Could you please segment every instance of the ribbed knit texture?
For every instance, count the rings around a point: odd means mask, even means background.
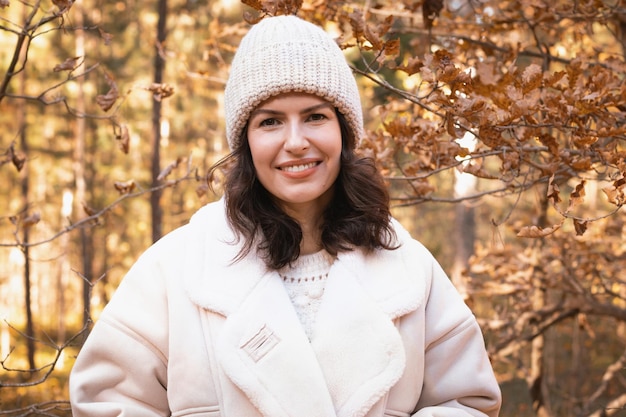
[[[305,331],[310,341],[313,334],[313,330],[315,322],[315,318],[321,302],[328,274],[334,259],[330,254],[323,250],[314,254],[301,256],[290,266],[286,266],[279,271],[279,274],[283,280],[287,291]]]
[[[247,122],[252,111],[262,102],[281,93],[292,92],[303,92],[316,95],[329,101],[346,117],[358,143],[363,136],[363,118],[359,92],[356,82],[343,54],[336,42],[318,26],[294,16],[278,16],[266,18],[253,26],[242,40],[233,60],[224,95],[227,140],[231,150],[237,149],[241,133]]]

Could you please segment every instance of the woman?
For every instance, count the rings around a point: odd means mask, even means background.
[[[293,16],[268,17],[253,27],[242,41],[233,62],[225,93],[226,128],[232,166],[227,172],[224,198],[201,209],[189,222],[152,246],[132,267],[101,316],[80,353],[71,375],[70,392],[74,417],[133,416],[318,417],[407,416],[430,417],[498,416],[500,395],[477,322],[430,253],[390,217],[385,186],[370,160],[356,157],[355,149],[364,132],[358,88],[340,49],[322,29]]]

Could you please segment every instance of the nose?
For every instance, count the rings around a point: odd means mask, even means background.
[[[283,148],[287,151],[292,153],[296,153],[304,151],[308,149],[310,145],[305,133],[305,129],[297,122],[288,123],[287,129],[285,129],[285,137],[284,144]]]

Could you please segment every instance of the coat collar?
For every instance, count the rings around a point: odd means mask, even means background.
[[[405,366],[405,354],[400,335],[392,321],[418,308],[424,300],[424,279],[406,265],[408,260],[402,248],[395,251],[381,251],[367,255],[358,250],[341,254],[331,268],[311,341],[307,339],[278,273],[267,270],[263,262],[252,254],[237,262],[232,262],[239,248],[225,218],[223,201],[206,206],[190,221],[191,231],[203,236],[205,244],[194,246],[185,265],[185,283],[190,299],[201,307],[226,317],[222,331],[215,343],[216,355],[225,373],[246,395],[264,416],[280,417],[365,416],[401,377]],[[395,224],[401,243],[409,235]]]

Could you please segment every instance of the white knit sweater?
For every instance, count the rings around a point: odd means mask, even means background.
[[[316,253],[308,255],[302,255],[293,263],[284,267],[278,271],[283,281],[299,318],[309,339],[312,338],[316,315],[320,305],[329,271],[335,258],[324,250],[322,250]]]

